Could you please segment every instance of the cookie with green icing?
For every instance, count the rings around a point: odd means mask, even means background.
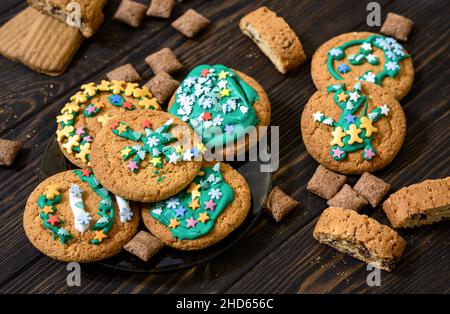
[[[146,87],[141,87],[136,83],[129,83],[122,81],[107,81],[103,80],[100,84],[92,83],[81,85],[81,91],[70,97],[70,101],[61,109],[61,113],[57,118],[58,127],[56,133],[57,142],[65,156],[74,164],[82,168],[90,165],[90,158],[92,142],[98,132],[112,117],[120,115],[126,112],[139,109],[160,110],[160,106],[157,100]]]
[[[194,68],[182,82],[169,103],[169,112],[179,117],[193,127],[197,134],[202,136],[203,142],[207,148],[217,150],[224,150],[225,145],[229,144],[229,150],[234,152],[239,148],[246,145],[245,136],[250,127],[268,126],[270,122],[270,104],[267,94],[257,81],[241,72],[229,68],[223,65],[201,65]],[[234,147],[231,143],[238,142]]]
[[[92,168],[99,181],[110,191],[127,199],[144,202],[156,202],[167,198],[177,193],[187,186],[197,174],[201,166],[205,147],[197,138],[192,128],[186,123],[177,117],[162,111],[139,110],[126,113],[111,120],[98,134],[93,143],[91,159]]]
[[[379,170],[391,162],[397,154],[402,146],[406,130],[406,122],[404,112],[397,100],[385,89],[367,82],[345,80],[339,84],[334,84],[318,91],[312,96],[306,105],[302,114],[301,123],[302,138],[306,148],[313,158],[326,167],[337,172],[348,174],[357,174]]]
[[[311,72],[313,80],[317,88],[321,89],[333,84],[338,84],[347,79],[358,79],[379,85],[389,91],[397,100],[401,100],[409,91],[412,86],[414,78],[414,69],[411,57],[401,44],[394,39],[380,34],[365,32],[354,32],[337,36],[326,42],[317,49],[313,57],[311,65]]]
[[[36,187],[27,200],[23,219],[25,232],[32,244],[39,250],[50,257],[63,261],[89,262],[101,260],[112,256],[120,252],[123,245],[131,239],[137,230],[139,217],[138,206],[118,196],[112,194],[101,185],[90,169],[78,169],[60,173],[48,178]]]
[[[193,250],[205,248],[223,239],[243,222],[249,211],[251,202],[251,194],[248,186],[244,178],[228,164],[216,162],[203,165],[198,175],[185,190],[161,202],[142,205],[141,214],[145,225],[154,235],[162,240],[165,244],[180,250]]]

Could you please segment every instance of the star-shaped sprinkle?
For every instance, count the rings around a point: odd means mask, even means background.
[[[190,184],[186,191],[191,194],[195,194],[197,196],[192,195],[192,198],[194,198],[198,196],[200,196],[199,189],[202,186],[199,184],[197,184],[194,182]]]
[[[345,118],[347,122],[347,123],[352,124],[350,123],[355,123],[355,120],[356,116],[349,114],[345,117]]]
[[[56,223],[60,223],[60,221],[57,215],[50,215],[48,220],[46,222],[51,224],[53,227]]]
[[[183,155],[183,160],[187,161],[191,161],[193,156],[192,152],[190,151],[192,150],[186,150]]]
[[[119,122],[116,120],[117,121],[113,121],[110,125],[110,127],[109,125],[110,129],[114,130],[115,129],[119,126]]]
[[[171,219],[169,224],[168,227],[171,228],[175,229],[176,228],[180,225],[180,222],[176,219],[178,218],[174,218],[172,219]]]
[[[104,241],[102,240],[108,237],[107,236],[104,232],[105,231],[101,230],[99,231],[95,231],[94,240],[96,240],[100,242]]]
[[[345,131],[344,133],[342,127],[338,126],[335,130],[331,132],[332,136],[333,136],[333,140],[330,142],[331,146],[336,145],[337,145],[343,148],[344,144],[342,141],[342,137],[343,139],[346,135]]]
[[[179,159],[177,154],[175,153],[177,152],[174,152],[168,156],[169,158],[169,163],[173,164],[177,164],[177,163]]]
[[[388,116],[390,110],[388,106],[387,105],[387,104],[382,105],[384,106],[380,106],[381,111],[381,115],[382,114],[386,116]]]
[[[130,102],[126,101],[122,103],[123,108],[125,108],[131,110],[133,106],[134,105]]]
[[[353,110],[354,108],[354,106],[349,100],[346,104],[346,110]]]
[[[349,94],[350,98],[350,100],[355,102],[361,97],[359,93],[355,91],[354,92],[350,92]]]
[[[346,102],[348,98],[348,95],[344,92],[340,92],[342,93],[338,94],[338,102]]]
[[[82,127],[77,127],[76,130],[76,135],[82,135],[84,132],[84,128]]]
[[[89,105],[86,109],[88,113],[88,114],[92,114],[96,111],[96,107],[92,105]]]
[[[86,169],[82,169],[81,172],[82,176],[87,177],[89,177],[91,173],[90,169],[88,168]]]
[[[202,212],[201,214],[200,212],[198,219],[197,217],[197,221],[199,221],[203,223],[204,223],[208,220],[210,219],[210,218],[206,212]]]
[[[333,158],[337,158],[340,159],[342,155],[343,153],[344,155],[344,151],[341,149],[337,147],[332,150],[333,156]]]
[[[52,207],[53,206],[45,206],[42,208],[42,212],[47,215],[50,213],[53,213],[54,211]]]
[[[203,77],[206,77],[210,72],[210,70],[206,68],[207,69],[203,69],[201,72],[201,76]]]
[[[374,151],[373,152],[372,148],[368,148],[370,149],[364,149],[364,158],[370,160],[376,155]]]
[[[349,128],[346,132],[349,136],[350,134],[350,139],[348,140],[348,144],[351,145],[356,142],[358,143],[362,143],[363,141],[359,136],[360,132],[361,134],[361,129],[357,128],[356,124],[351,124]]]
[[[128,165],[126,166],[130,169],[129,170],[133,172],[138,169],[137,162],[135,161],[129,161]]]
[[[323,122],[326,126],[327,125],[331,126],[333,124],[333,120],[331,118],[327,118],[323,120]]]
[[[123,123],[122,123],[118,126],[117,130],[119,133],[119,134],[121,133],[126,132],[127,128],[127,124]]]
[[[223,70],[218,74],[218,78],[221,80],[225,79],[228,75],[228,73]]]
[[[130,154],[131,150],[129,147],[126,147],[122,149],[121,152],[122,157],[126,157]]]
[[[323,116],[323,114],[319,111],[318,111],[311,116],[313,116],[313,120],[316,121],[320,122]]]
[[[344,74],[350,71],[350,67],[346,64],[340,64],[338,68],[338,71],[343,74]]]
[[[83,141],[88,142],[92,142],[92,136],[90,135],[85,136],[83,137]]]
[[[152,163],[152,165],[156,167],[161,161],[161,158],[159,157],[153,157],[150,162]]]
[[[210,112],[206,112],[206,110],[203,114],[203,119],[204,121],[208,121],[212,119],[212,116]]]
[[[190,205],[189,203],[189,208],[190,208],[195,211],[197,209],[200,207],[199,200],[197,199],[192,199]]]
[[[208,209],[212,211],[214,211],[216,204],[213,200],[213,199],[208,200],[210,201],[204,202],[205,206],[205,209],[208,210]]]
[[[177,217],[179,216],[184,217],[186,210],[187,209],[182,206],[181,206],[179,207],[175,210],[175,212]]]
[[[188,219],[186,219],[186,228],[194,228],[196,226],[197,222],[192,216]]]
[[[145,119],[141,121],[141,125],[144,129],[146,128],[150,128],[151,126],[151,122],[149,120]]]
[[[205,145],[202,143],[197,143],[196,146],[200,153],[204,154],[206,151],[207,150]]]
[[[220,97],[226,97],[230,95],[231,91],[229,89],[225,88],[226,89],[222,89],[219,93]]]

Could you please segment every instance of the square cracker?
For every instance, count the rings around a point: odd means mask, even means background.
[[[389,36],[392,36],[399,40],[406,41],[413,24],[412,20],[400,15],[390,12],[387,15],[387,17],[380,30],[380,32]]]
[[[135,236],[135,237],[125,244],[123,248],[127,251],[138,257],[143,261],[147,261],[164,247],[163,242],[149,233],[145,231],[139,231]]]
[[[189,38],[193,37],[199,32],[205,28],[209,25],[210,21],[203,16],[192,9],[188,9],[184,14],[174,21],[171,25],[177,30]]]
[[[153,72],[156,74],[161,72],[165,72],[171,74],[178,71],[182,70],[184,67],[182,63],[178,59],[174,53],[170,48],[164,48],[152,54],[145,58],[145,62],[151,67]]]
[[[158,99],[159,103],[163,104],[167,102],[179,86],[181,84],[177,80],[173,79],[170,75],[164,72],[161,72],[157,74],[144,85],[149,89],[154,96]]]
[[[147,16],[150,16],[164,18],[169,18],[176,4],[176,0],[152,0],[150,5],[146,13]]]

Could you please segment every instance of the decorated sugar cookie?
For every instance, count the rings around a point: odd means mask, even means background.
[[[366,171],[371,172],[382,168],[391,162],[398,152],[403,142],[406,130],[405,115],[399,103],[384,89],[374,84],[358,81],[346,81],[339,84],[331,85],[324,90],[317,91],[310,99],[306,105],[301,118],[301,127],[302,135],[306,148],[313,158],[328,168],[335,171],[348,174],[358,174]]]
[[[87,168],[63,172],[55,175],[45,180],[33,191],[28,199],[24,213],[24,228],[28,238],[36,248],[52,258],[64,261],[89,262],[104,259],[117,254],[125,243],[134,235],[137,229],[139,216],[137,206],[118,196],[113,195],[98,182],[91,170]]]
[[[360,80],[380,85],[390,92],[397,100],[401,100],[408,92],[412,86],[414,77],[414,71],[411,57],[402,46],[395,39],[378,34],[366,32],[354,32],[337,36],[331,39],[318,48],[313,57],[311,67],[312,77],[315,84],[318,89],[324,88],[330,85],[342,83],[342,80],[347,79]]]
[[[145,202],[154,202],[162,200],[181,191],[196,175],[200,169],[205,148],[203,144],[196,139],[194,132],[190,126],[176,117],[168,113],[160,111],[144,111],[140,110],[126,113],[111,120],[97,135],[92,147],[91,163],[94,173],[102,184],[112,192],[127,199]]]
[[[245,145],[244,137],[246,128],[254,126],[268,126],[270,122],[270,104],[267,95],[261,86],[252,78],[238,71],[232,70],[222,65],[200,65],[193,69],[181,84],[169,103],[169,112],[179,117],[184,121],[190,124],[202,138],[203,142],[207,148],[220,149],[228,143],[238,140],[237,145]]]
[[[140,88],[137,83],[128,83],[121,81],[113,81],[111,82],[103,80],[100,84],[91,83],[80,86],[82,90],[71,97],[69,102],[62,108],[61,113],[57,118],[58,128],[56,134],[57,140],[63,153],[71,162],[80,167],[85,167],[90,165],[90,157],[92,142],[98,132],[113,116],[120,115],[125,112],[140,109],[160,110],[160,106],[156,98],[150,93],[146,87]]]
[[[243,222],[250,208],[251,196],[249,188],[244,178],[228,164],[218,162],[214,163],[204,164],[195,179],[181,192],[163,201],[152,204],[143,204],[141,213],[145,225],[154,235],[162,240],[165,244],[181,250],[192,250],[205,248],[223,239]]]

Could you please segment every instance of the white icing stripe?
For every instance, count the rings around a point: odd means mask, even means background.
[[[92,218],[89,213],[84,210],[84,205],[82,197],[82,190],[78,184],[72,184],[69,190],[69,201],[70,205],[74,218],[74,225],[75,229],[82,233],[89,229],[90,222]]]
[[[130,208],[129,203],[128,201],[124,199],[117,195],[115,195],[116,201],[118,205],[119,208],[120,220],[123,224],[124,223],[131,220],[133,215],[133,213]]]

